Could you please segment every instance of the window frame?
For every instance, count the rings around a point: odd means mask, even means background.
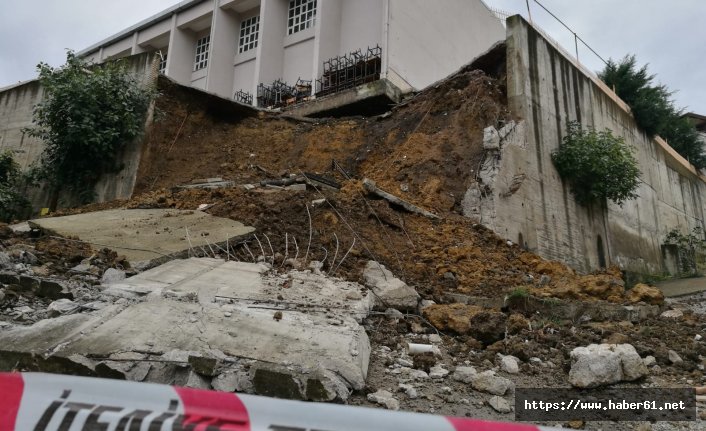
[[[193,72],[195,72],[207,68],[209,63],[210,41],[210,33],[197,39],[196,44],[194,64],[193,68]]]
[[[243,54],[253,50],[257,49],[259,41],[260,15],[254,15],[241,21],[240,30],[238,38],[238,54]]]
[[[287,35],[292,35],[308,29],[314,27],[316,23],[317,5],[317,0],[289,0],[287,19]]]

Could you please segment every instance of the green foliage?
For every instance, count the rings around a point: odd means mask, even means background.
[[[569,182],[570,187],[578,202],[585,205],[594,202],[601,202],[605,199],[609,199],[618,204],[637,197],[636,191],[639,184],[639,177],[640,173],[637,162],[632,153],[632,149],[626,145],[622,138],[614,136],[610,130],[599,132],[592,128],[583,129],[578,122],[571,122],[567,127],[567,134],[563,139],[558,150],[552,154],[552,160],[562,178]]]
[[[699,271],[698,264],[698,258],[703,256],[706,251],[706,242],[703,230],[699,227],[695,227],[691,233],[684,235],[677,229],[673,229],[666,235],[665,244],[675,245],[678,249],[679,265],[679,269],[682,274],[691,275],[697,275]]]
[[[141,133],[152,92],[142,86],[120,61],[97,65],[90,64],[79,58],[72,52],[68,52],[66,65],[55,69],[43,62],[38,65],[39,76],[44,92],[44,100],[34,108],[34,127],[28,130],[29,134],[44,141],[46,146],[42,158],[42,177],[58,190],[64,187],[78,194],[86,201],[92,197],[92,189],[102,174],[119,170],[117,158],[121,149]]]
[[[657,85],[653,83],[655,76],[649,74],[646,65],[638,69],[635,56],[626,56],[619,63],[610,60],[599,76],[607,85],[614,88],[619,97],[625,101],[630,107],[638,125],[650,136],[659,135],[664,139],[678,152],[695,166],[699,168],[706,168],[706,158],[696,130],[686,119],[681,117],[682,111],[675,107],[672,97],[673,93],[665,85]]]
[[[22,176],[19,166],[14,160],[10,151],[0,153],[0,221],[8,222],[24,213],[29,207],[29,203],[20,189],[22,184]]]

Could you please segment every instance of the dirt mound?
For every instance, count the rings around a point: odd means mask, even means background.
[[[143,154],[134,199],[87,207],[90,211],[115,207],[196,209],[202,204],[213,204],[207,211],[213,215],[232,218],[255,227],[266,244],[260,254],[278,254],[282,258],[298,256],[323,261],[325,269],[358,281],[366,260],[378,260],[425,296],[440,302],[448,292],[487,297],[502,297],[521,286],[536,295],[578,299],[599,299],[625,303],[624,284],[618,272],[581,277],[561,263],[547,262],[459,215],[461,198],[474,181],[483,157],[483,129],[488,126],[500,127],[509,120],[504,83],[477,70],[466,69],[419,94],[387,114],[376,118],[323,119],[315,123],[298,121],[265,112],[256,117],[225,117],[207,109],[213,96],[192,92],[185,98],[182,87],[172,84],[164,86],[157,102],[157,115]],[[202,190],[174,188],[198,178],[220,177],[238,184],[259,184],[262,180],[287,178],[310,171],[342,184],[340,192],[318,190],[287,191],[271,188]],[[384,201],[367,195],[360,181],[364,178],[375,180],[380,188],[442,217],[439,221],[404,212]],[[250,250],[239,250],[242,260],[251,260]],[[314,207],[311,202],[325,197],[327,202]]]

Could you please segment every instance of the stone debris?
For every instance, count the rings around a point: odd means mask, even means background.
[[[623,381],[633,381],[645,376],[648,372],[643,360],[632,345],[628,344],[615,345],[611,344],[592,344],[586,347],[575,348],[570,355],[572,364],[569,375],[569,381],[573,386],[581,388],[592,388],[617,383]]]
[[[62,315],[69,314],[75,312],[79,310],[81,306],[72,301],[68,299],[60,299],[53,302],[48,306],[47,310],[50,317],[56,317]]]
[[[456,368],[452,376],[452,379],[458,381],[465,383],[471,383],[473,379],[477,374],[477,370],[473,367],[461,366]]]
[[[499,396],[493,396],[488,400],[488,404],[496,411],[503,414],[512,412],[512,409],[508,401],[503,398]]]
[[[513,356],[509,355],[505,356],[506,355],[500,355],[500,366],[501,370],[507,373],[512,374],[518,374],[520,370],[519,367],[519,359]]]
[[[101,280],[101,284],[106,285],[116,283],[125,280],[126,276],[126,272],[113,268],[108,268],[103,274]]]
[[[367,395],[367,400],[374,403],[381,405],[390,410],[399,410],[400,407],[398,399],[397,401],[390,392],[383,390],[378,390],[377,392],[373,393]]]
[[[393,308],[401,311],[416,310],[420,298],[416,290],[409,286],[401,280],[395,277],[385,266],[373,261],[369,261],[366,265],[363,273],[363,277],[366,285],[372,290],[376,299],[376,308],[383,310],[389,308]]]
[[[652,305],[660,305],[664,303],[664,295],[659,288],[643,284],[637,284],[627,292],[627,299],[632,303],[643,302]]]
[[[684,314],[682,310],[678,309],[670,309],[672,310],[668,310],[661,313],[660,317],[667,319],[677,319],[683,317]]]
[[[432,367],[429,372],[428,374],[431,379],[444,379],[449,373],[449,371],[445,369],[442,365],[437,365],[433,367]]]
[[[668,358],[671,364],[674,365],[678,365],[684,362],[683,361],[683,360],[678,353],[673,350],[669,350],[668,353]]]
[[[410,399],[415,399],[419,396],[417,391],[412,385],[400,383],[398,387],[400,391],[405,393],[408,397]]]
[[[494,371],[488,370],[479,373],[473,376],[470,383],[473,388],[474,389],[479,391],[501,396],[514,390],[514,383],[507,379],[496,375]]]

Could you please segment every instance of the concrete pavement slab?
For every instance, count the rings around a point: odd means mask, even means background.
[[[117,209],[61,217],[45,218],[28,221],[31,227],[40,229],[48,233],[66,237],[77,237],[83,241],[102,247],[107,247],[125,256],[133,266],[150,266],[165,262],[177,257],[187,257],[191,248],[208,249],[209,244],[231,242],[237,241],[251,234],[256,230],[239,222],[224,218],[215,217],[203,212],[166,209]]]

